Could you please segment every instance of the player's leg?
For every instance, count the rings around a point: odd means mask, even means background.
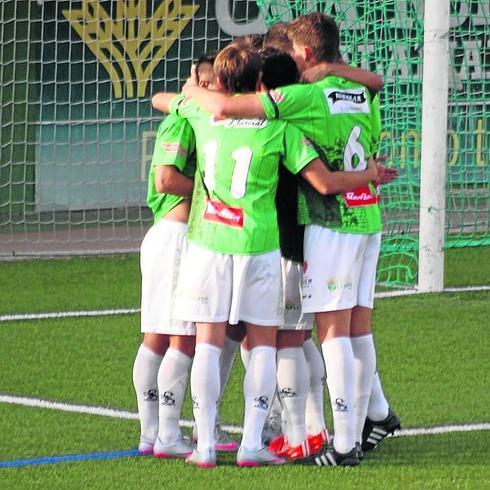
[[[283,409],[285,424],[285,437],[281,448],[277,447],[277,444],[271,443],[270,449],[277,454],[282,454],[290,459],[295,459],[306,456],[310,452],[307,442],[307,434],[305,418],[306,400],[308,388],[308,370],[303,350],[304,332],[292,330],[279,330],[277,344],[277,389]]]
[[[356,444],[360,445],[362,441],[362,433],[367,413],[369,400],[372,389],[374,375],[376,367],[376,355],[371,328],[371,309],[358,305],[353,309],[351,323],[351,339],[354,356],[355,374],[355,406],[354,410],[355,416]]]
[[[325,367],[322,354],[317,345],[312,337],[312,330],[305,330],[305,340],[303,347],[306,362],[308,370],[309,379],[305,413],[305,420],[309,439],[310,447],[312,451],[318,446],[330,443],[330,436],[326,425],[324,411],[324,394],[326,379]]]
[[[189,244],[181,267],[176,302],[176,316],[186,320],[195,320],[196,328],[196,348],[191,370],[191,390],[193,402],[193,409],[197,430],[197,447],[187,461],[201,467],[214,467],[216,462],[214,430],[216,414],[216,406],[220,392],[220,374],[219,361],[225,338],[226,326],[228,321],[231,301],[232,269],[231,257]]]
[[[285,461],[270,453],[263,445],[261,436],[264,424],[276,386],[276,342],[277,326],[282,321],[283,315],[282,282],[279,250],[253,256],[233,256],[233,294],[230,312],[230,325],[243,321],[247,329],[247,341],[250,352],[244,382],[245,411],[243,436],[237,456],[237,465],[242,466],[254,466],[266,464],[279,464]]]
[[[221,424],[220,411],[221,403],[238,349],[246,333],[244,326],[238,325],[228,325],[224,344],[220,358],[220,393],[217,408],[217,414],[215,424],[215,428],[216,450],[221,451],[234,451],[238,449],[238,443],[234,440],[222,429]]]
[[[162,219],[149,229],[142,243],[140,261],[142,280],[141,313],[141,330],[144,335],[144,341],[137,354],[133,369],[133,381],[136,393],[141,427],[140,451],[146,454],[151,453],[158,430],[158,397],[157,378],[160,364],[169,344],[166,328],[173,323],[172,317],[175,283],[174,272],[178,270],[179,262],[175,260],[176,252],[180,250],[185,239],[186,225]]]
[[[158,413],[158,387],[157,378],[158,372],[161,362],[169,344],[169,338],[165,335],[146,333],[142,343],[139,348],[134,362],[133,371],[133,383],[137,398],[138,412],[140,423],[140,441],[138,451],[142,454],[152,454],[154,444],[158,431],[159,422]]]
[[[343,234],[318,226],[312,225],[306,227],[305,238],[305,267],[302,290],[303,312],[315,312],[318,337],[325,363],[328,387],[334,424],[334,436],[333,449],[321,458],[322,464],[329,466],[358,464],[357,451],[355,447],[354,390],[354,359],[350,337],[351,308],[357,303],[357,289],[360,270],[360,252],[364,245],[362,237],[351,234]]]
[[[308,370],[303,348],[304,338],[304,330],[308,323],[303,317],[301,309],[301,301],[300,284],[302,277],[302,264],[283,258],[281,260],[283,279],[284,302],[285,306],[284,319],[277,336],[277,389],[283,410],[283,425],[285,429],[285,434],[277,438],[269,444],[269,449],[276,454],[280,454],[292,460],[304,457],[310,453],[305,420],[306,400],[308,388]]]
[[[379,382],[379,377],[375,376],[376,366],[376,354],[372,330],[372,311],[374,300],[376,269],[380,250],[381,234],[368,235],[363,258],[358,291],[358,305],[353,309],[351,323],[351,338],[355,359],[355,402],[356,424],[356,443],[362,443],[367,448],[371,448],[399,426],[399,420],[392,419],[386,424],[389,414],[389,407]],[[367,417],[371,397],[373,401],[372,406],[377,422],[381,422],[375,431]],[[366,433],[363,437],[363,430],[366,425]],[[375,378],[378,378],[375,386]],[[367,438],[372,440],[368,443]]]
[[[159,405],[159,426],[158,435],[154,449],[154,455],[161,458],[172,457],[184,457],[190,455],[193,448],[189,441],[183,438],[179,424],[190,368],[194,354],[195,344],[194,326],[189,326],[190,335],[170,335],[170,345],[161,363],[158,375]]]
[[[244,380],[245,415],[242,440],[237,457],[237,465],[242,466],[256,466],[264,464],[282,464],[284,460],[272,454],[262,444],[262,432],[271,401],[274,397],[276,386],[276,340],[277,328],[256,325],[246,322],[248,343],[250,350],[250,356]]]

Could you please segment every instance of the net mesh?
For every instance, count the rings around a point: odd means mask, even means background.
[[[257,1],[268,26],[280,21],[289,21],[299,15],[315,11],[324,12],[334,17],[341,27],[342,50],[346,60],[384,75],[385,84],[381,96],[383,124],[381,152],[389,155],[387,164],[396,166],[401,173],[397,182],[383,188],[382,203],[385,227],[381,254],[378,269],[378,283],[403,286],[416,283],[418,266],[418,233],[420,181],[423,45],[424,40],[423,17],[424,2],[420,0],[372,2],[368,0],[346,1],[259,1]],[[450,52],[448,118],[448,161],[446,183],[446,247],[459,247],[490,244],[488,233],[489,200],[488,195],[489,153],[490,39],[490,6],[487,0],[451,2]]]
[[[188,75],[192,61],[207,51],[218,50],[244,28],[250,28],[259,13],[255,3],[246,1],[227,2],[174,0],[101,0],[65,1],[1,0],[0,5],[0,102],[1,106],[0,161],[0,257],[26,255],[111,253],[137,250],[152,218],[146,206],[147,173],[152,156],[155,132],[163,116],[150,108],[150,96],[157,91],[177,91]]]

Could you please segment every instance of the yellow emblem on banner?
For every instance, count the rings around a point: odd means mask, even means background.
[[[122,98],[125,91],[126,97],[144,97],[149,80],[154,70],[181,34],[199,8],[195,5],[182,5],[181,0],[163,0],[153,13],[148,12],[147,0],[116,0],[116,17],[114,19],[97,0],[82,0],[81,8],[61,11],[64,16],[89,49],[96,57],[110,76],[116,98]]]

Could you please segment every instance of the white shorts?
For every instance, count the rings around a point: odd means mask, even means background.
[[[283,285],[284,319],[278,330],[312,330],[314,317],[313,314],[303,314],[301,306],[301,293],[300,289],[303,273],[303,268],[302,264],[281,257],[281,262]]]
[[[144,238],[141,246],[140,263],[142,279],[141,318],[141,332],[146,333],[152,333],[174,335],[195,335],[195,327],[191,322],[176,320],[173,314],[174,310],[175,294],[182,255],[186,247],[186,238],[187,225],[179,222],[162,219],[149,229]]]
[[[204,323],[228,322],[232,325],[242,321],[265,326],[279,326],[283,320],[282,281],[279,250],[258,255],[246,256],[220,254],[189,243],[182,266],[177,290],[176,313],[178,318]]]
[[[373,308],[377,260],[379,255],[381,239],[381,233],[371,235],[342,233],[315,225],[307,225],[305,231],[305,243],[304,252],[305,260],[302,287],[302,301],[303,311],[308,313],[343,310],[352,308],[357,305]]]

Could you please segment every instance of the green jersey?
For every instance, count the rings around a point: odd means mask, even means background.
[[[193,130],[186,120],[174,115],[168,115],[160,125],[158,129],[152,161],[148,178],[148,182],[147,203],[153,214],[155,223],[163,217],[185,198],[181,196],[156,192],[154,179],[156,166],[165,165],[173,165],[186,176],[193,178],[195,171],[195,140]]]
[[[318,145],[321,153],[330,169],[334,171],[361,171],[366,169],[368,160],[373,153],[371,97],[367,88],[339,77],[330,76],[314,84],[293,85],[275,89],[268,94],[259,94],[267,118],[287,120],[300,128],[308,138]],[[305,182],[301,182],[299,193],[299,221],[303,224],[316,224],[347,233],[375,233],[381,231],[381,217],[374,186],[366,186],[344,194],[324,197],[319,194]]]
[[[297,128],[282,121],[269,121],[262,119],[217,120],[205,112],[193,101],[178,96],[171,102],[171,111],[187,118],[195,132],[198,167],[194,189],[187,237],[190,242],[216,252],[233,255],[252,255],[270,252],[279,248],[279,240],[275,199],[278,177],[278,166],[281,161],[294,175],[319,156],[310,143]]]

